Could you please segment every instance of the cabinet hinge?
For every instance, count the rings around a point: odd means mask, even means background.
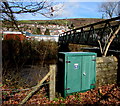
[[[65,90],[70,90],[70,88],[66,88]]]
[[[94,61],[96,61],[96,59],[91,60]]]
[[[97,84],[90,84],[94,86]]]
[[[66,61],[66,63],[70,63],[70,61]]]

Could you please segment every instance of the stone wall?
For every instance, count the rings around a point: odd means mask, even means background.
[[[105,84],[109,84],[116,83],[117,79],[117,72],[118,66],[118,62],[117,58],[113,56],[108,56],[110,57],[97,57],[96,62],[96,66],[97,70],[96,68],[96,74],[97,86],[100,86]]]

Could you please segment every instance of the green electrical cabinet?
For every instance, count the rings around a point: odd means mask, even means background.
[[[88,52],[59,52],[58,57],[58,64],[57,81],[57,89],[60,94],[64,97],[66,97],[66,95],[76,92],[83,92],[87,90],[91,89],[95,87],[96,79],[96,53]]]

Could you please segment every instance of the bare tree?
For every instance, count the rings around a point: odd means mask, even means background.
[[[102,48],[100,40],[98,40],[98,41],[100,48],[101,53],[103,57],[106,57],[108,50],[112,42],[118,33],[119,33],[120,29],[120,24],[117,29],[114,31],[111,29],[109,30],[111,30],[108,37],[107,38],[107,39],[104,46],[102,47],[104,48]]]
[[[108,18],[112,18],[114,16],[118,16],[118,8],[117,10],[118,6],[118,2],[105,2],[101,3],[101,4],[99,8],[99,12],[101,12],[104,14],[101,14]],[[108,0],[108,1],[109,1],[110,0]]]
[[[33,15],[36,15],[38,13],[45,16],[46,17],[51,17],[53,16],[53,12],[55,11],[53,7],[53,6],[57,4],[54,3],[49,1],[49,2],[46,0],[40,0],[40,2],[10,2],[4,1],[6,2],[1,2],[0,6],[1,6],[0,10],[2,13],[0,17],[1,18],[5,21],[11,22],[18,30],[20,30],[17,23],[15,15],[17,14],[21,14],[30,13]]]

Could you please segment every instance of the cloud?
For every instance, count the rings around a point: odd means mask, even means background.
[[[70,7],[72,7],[74,6],[70,3],[60,3],[58,4],[53,7],[55,11],[53,14],[55,17],[55,18],[58,17],[58,18],[69,17],[73,15],[72,12],[74,9]],[[74,7],[75,9],[75,6]]]
[[[63,12],[68,14],[66,15],[69,17],[76,15],[74,13],[74,12],[79,9],[80,6],[79,3],[75,3],[74,1],[74,3],[70,2],[66,2],[64,7],[64,11],[66,12]],[[64,14],[64,15],[65,15],[66,14]]]
[[[108,2],[108,0],[53,0],[57,2],[59,1],[60,2]],[[109,0],[109,2],[112,2],[117,1],[118,2],[120,0]]]
[[[94,3],[87,3],[83,2],[85,3],[81,2],[66,2],[63,4],[61,3],[54,6],[54,10],[55,9],[59,10],[55,12],[54,13],[55,18],[54,16],[55,19],[56,17],[59,18],[67,18],[72,17],[74,18],[79,17],[77,18],[82,17],[83,17],[88,15],[89,14],[91,13],[95,13],[95,9],[96,10],[94,6],[92,4]],[[87,14],[87,15],[84,15],[86,14]]]
[[[88,3],[84,3],[84,5],[82,2],[80,7],[83,12],[84,9],[84,12],[87,11],[91,12],[89,11],[93,12],[95,9],[92,4],[92,7],[90,2],[88,5]]]
[[[98,10],[98,4],[100,3],[96,2],[56,2],[56,5],[53,6],[53,8],[55,11],[53,13],[53,17],[51,18],[47,18],[43,16],[40,14],[36,14],[36,16],[33,16],[29,14],[24,14],[20,16],[19,14],[19,19],[28,19],[29,16],[29,19],[39,19],[37,20],[46,19],[58,19],[73,18],[97,18],[101,17],[101,15],[98,11],[97,8]]]
[[[98,6],[99,3],[93,2],[68,2],[64,3],[64,8],[61,13],[63,14],[61,16],[64,18],[87,18],[100,17],[100,16],[97,10]]]
[[[53,8],[55,11],[53,13],[54,17],[58,16],[56,17],[60,17],[64,14],[65,10],[64,12],[64,7],[63,3],[60,3],[55,5],[54,4]]]

